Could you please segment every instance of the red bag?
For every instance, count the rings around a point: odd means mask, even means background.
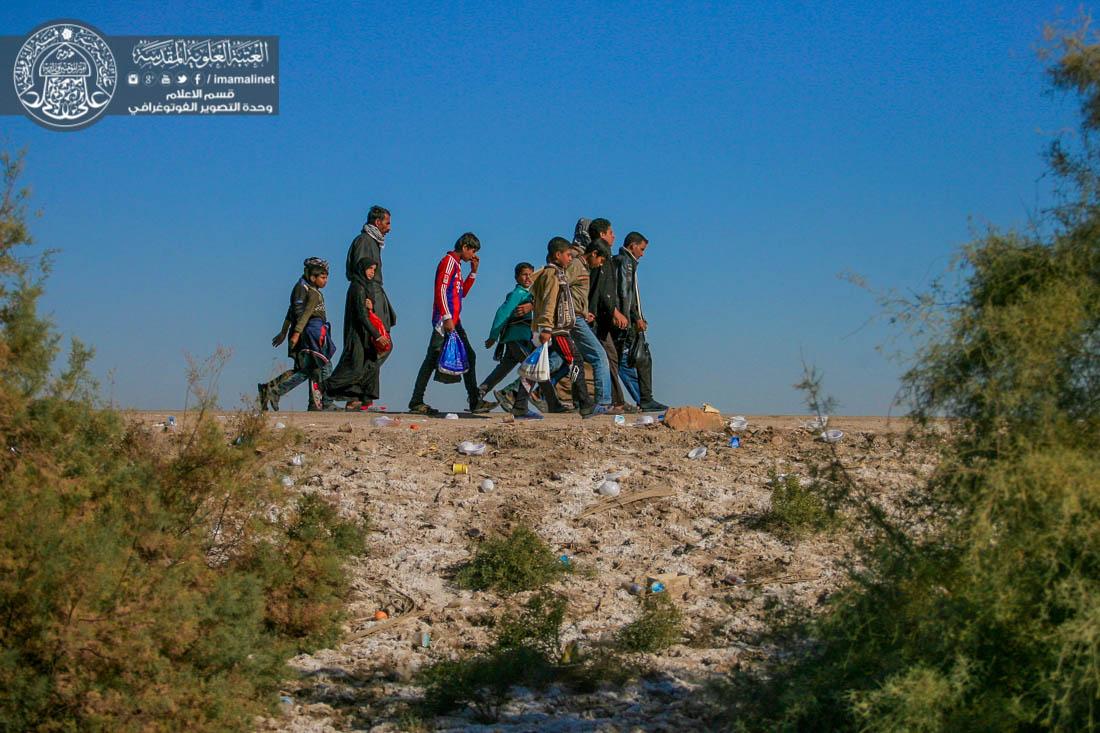
[[[379,355],[387,353],[392,349],[392,342],[390,339],[388,331],[382,321],[373,311],[369,311],[368,316],[372,325],[379,334],[379,337],[371,339],[373,345]]]

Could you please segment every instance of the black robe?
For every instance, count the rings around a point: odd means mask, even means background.
[[[378,399],[380,395],[380,368],[390,352],[380,356],[371,341],[380,335],[370,321],[364,299],[370,297],[375,304],[369,282],[362,273],[375,260],[361,257],[348,288],[345,306],[343,336],[344,350],[338,364],[326,383],[326,394],[330,399],[368,402]]]

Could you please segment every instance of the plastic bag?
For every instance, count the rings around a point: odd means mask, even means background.
[[[445,375],[459,376],[465,373],[469,367],[468,358],[464,344],[456,331],[451,331],[446,337],[437,365],[437,371]]]
[[[378,338],[372,338],[371,342],[379,356],[388,353],[392,348],[392,343],[388,331],[380,317],[376,315],[373,311],[368,311],[368,318],[375,329],[379,334]]]
[[[652,361],[650,348],[644,332],[638,331],[629,348],[626,359],[626,363],[629,368],[643,368]]]
[[[519,368],[519,373],[520,377],[529,382],[536,383],[549,381],[550,375],[549,349],[547,344],[542,344],[526,358]]]

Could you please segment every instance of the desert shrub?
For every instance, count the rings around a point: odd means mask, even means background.
[[[781,478],[773,472],[771,476],[771,506],[763,518],[765,526],[780,534],[793,537],[824,529],[832,524],[834,518],[826,504],[825,500],[809,487],[803,487],[798,477],[793,475],[786,475]]]
[[[654,652],[662,650],[682,640],[683,624],[682,614],[666,592],[644,595],[641,600],[638,617],[619,631],[616,641],[619,648],[629,652]]]
[[[848,587],[833,597],[824,615],[802,627],[798,653],[767,668],[763,676],[735,676],[729,692],[740,729],[930,731],[981,730],[1094,730],[1100,727],[1100,461],[1100,173],[1094,142],[1100,105],[1100,45],[1084,31],[1064,37],[1052,72],[1057,84],[1083,95],[1085,117],[1078,151],[1055,145],[1051,160],[1068,196],[1047,222],[1026,233],[990,232],[962,250],[956,285],[939,284],[895,317],[923,329],[924,341],[903,383],[917,426],[914,438],[945,416],[952,425],[934,476],[890,517],[875,504],[873,493],[849,476],[834,457],[827,469],[836,486],[847,488],[848,507],[860,517],[866,535]]]
[[[462,587],[478,590],[494,590],[507,594],[539,588],[570,568],[561,563],[542,539],[527,527],[518,526],[506,537],[490,538],[479,545],[472,560],[457,573],[456,582]]]
[[[333,636],[347,585],[339,566],[362,543],[360,530],[317,499],[294,500],[265,472],[265,458],[284,447],[256,416],[242,415],[230,426],[232,434],[249,435],[250,447],[238,447],[207,411],[211,397],[207,391],[176,431],[155,435],[114,411],[98,407],[85,368],[92,352],[77,343],[59,374],[50,370],[59,339],[35,308],[45,270],[16,256],[16,248],[31,244],[24,224],[26,195],[16,184],[22,158],[3,158],[6,189],[0,192],[0,501],[0,689],[0,731],[242,730],[255,714],[270,709],[288,656],[302,647]]]

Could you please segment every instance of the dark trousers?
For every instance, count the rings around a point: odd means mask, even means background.
[[[652,362],[648,358],[632,367],[628,365],[629,354],[637,337],[637,331],[630,329],[613,332],[614,343],[619,355],[619,372],[621,380],[631,395],[639,405],[653,401],[652,386]]]
[[[563,364],[559,371],[564,373],[556,374],[557,378],[568,376],[571,381],[571,393],[575,407],[587,413],[594,406],[594,402],[587,388],[582,362],[574,342],[568,334],[553,335],[548,346],[561,357]],[[518,394],[513,407],[513,413],[518,415],[527,413],[528,407],[528,391],[522,379],[519,384]],[[557,402],[556,394],[552,383],[548,381],[540,383],[540,391],[553,411]]]
[[[428,382],[436,368],[445,340],[444,335],[433,329],[426,354],[416,378],[413,394],[408,407],[412,408],[424,403],[424,396]],[[471,409],[477,404],[480,399],[475,373],[475,353],[460,322],[455,325],[455,331],[459,336],[467,352],[469,367],[463,375],[463,381],[466,388]]]
[[[481,382],[481,391],[486,394],[509,374],[533,352],[535,346],[529,341],[514,341],[501,344],[502,348],[499,362],[488,376]]]
[[[619,352],[612,335],[612,329],[601,325],[597,330],[597,338],[607,355],[611,374],[612,398],[613,405],[625,405],[625,400],[619,370]]]

